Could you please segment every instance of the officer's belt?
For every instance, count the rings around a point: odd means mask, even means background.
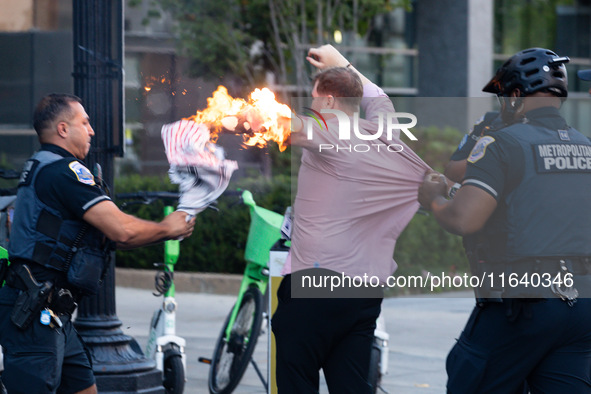
[[[16,275],[14,275],[14,271],[19,264],[20,266],[20,262],[11,261],[11,265],[8,267],[8,271],[5,282],[6,286],[22,291],[27,291],[27,287],[23,284],[21,280],[16,277]]]
[[[20,280],[12,273],[15,268],[18,264],[12,262],[9,267],[9,271],[5,280],[6,286],[22,291],[26,291],[28,290],[24,283]],[[51,302],[48,302],[46,306],[50,307],[55,313],[59,315],[66,314],[72,314],[76,308],[77,304],[70,306],[66,306],[57,303],[55,299]],[[60,289],[54,286],[52,290],[54,295],[58,294]]]
[[[488,272],[523,273],[541,273],[545,272],[552,273],[558,273],[563,260],[569,273],[576,275],[591,275],[591,257],[586,256],[584,257],[554,257],[530,258],[509,262],[478,262],[477,264],[482,271]]]
[[[571,274],[575,286],[584,298],[591,298],[591,257],[587,256],[569,257],[545,257],[531,258],[510,262],[489,262],[481,261],[476,264],[478,272],[474,274],[484,277],[484,286],[491,283],[486,281],[491,275],[494,279],[494,287],[485,286],[474,289],[478,299],[485,302],[501,302],[505,298],[555,298],[559,297],[552,291],[552,287],[543,285],[554,282],[557,275]],[[539,285],[535,286],[531,285],[525,287],[521,283],[521,279],[531,280],[535,274],[539,275]],[[517,286],[511,286],[510,277],[516,280]],[[500,279],[502,274],[504,280],[503,287],[498,286],[502,283]],[[566,267],[566,271],[562,270],[562,266]],[[549,274],[549,276],[542,277],[543,274]]]

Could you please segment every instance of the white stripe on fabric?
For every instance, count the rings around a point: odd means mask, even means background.
[[[463,185],[467,185],[470,184],[474,185],[479,186],[490,192],[495,198],[498,197],[498,193],[492,187],[485,183],[481,181],[473,179],[468,179],[463,182]]]
[[[99,196],[88,202],[82,207],[83,211],[85,211],[92,206],[99,202],[103,200],[112,200],[107,196]]]

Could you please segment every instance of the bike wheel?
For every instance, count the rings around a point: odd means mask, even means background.
[[[211,394],[230,394],[239,383],[250,361],[257,342],[261,327],[263,314],[262,294],[257,288],[251,287],[245,292],[234,323],[231,330],[230,338],[226,338],[226,328],[229,323],[231,312],[228,316],[217,341],[211,363],[209,377],[209,390]]]
[[[163,385],[167,394],[182,394],[184,390],[185,378],[184,367],[182,361],[182,356],[176,352],[168,355],[165,352],[164,359],[164,369],[163,374],[164,376]]]
[[[377,393],[381,380],[380,366],[381,354],[380,348],[374,344],[371,349],[370,362],[368,381],[371,385],[373,394]]]

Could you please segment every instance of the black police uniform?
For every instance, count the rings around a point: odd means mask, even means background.
[[[9,248],[10,267],[9,274],[24,266],[28,267],[37,283],[51,282],[53,286],[52,300],[57,300],[58,290],[70,291],[76,300],[83,289],[77,287],[68,267],[61,265],[67,260],[69,265],[72,260],[68,248],[77,247],[86,250],[91,243],[103,243],[103,237],[93,228],[85,228],[82,216],[94,205],[109,198],[94,181],[94,177],[81,161],[62,148],[54,145],[44,144],[39,152],[28,161],[20,181]],[[63,310],[47,301],[47,305],[62,323],[62,328],[54,319],[50,327],[39,312],[25,329],[19,329],[11,320],[17,298],[24,292],[23,283],[13,278],[0,291],[0,343],[4,350],[4,369],[2,380],[9,393],[39,393],[76,392],[92,386],[95,382],[89,355],[71,322],[72,309]],[[105,255],[98,249],[95,254],[103,263]],[[27,184],[29,177],[33,180],[31,184]],[[93,244],[92,250],[99,248]]]
[[[589,259],[591,255],[591,210],[588,205],[591,194],[591,144],[587,138],[568,126],[555,107],[544,107],[528,112],[523,122],[506,127],[480,139],[470,154],[464,184],[481,188],[497,200],[497,208],[482,230],[488,242],[471,265],[480,274],[495,272],[496,285],[483,291],[481,303],[476,306],[463,332],[447,358],[448,386],[449,393],[521,393],[527,387],[534,393],[591,393],[591,301],[588,297]],[[552,273],[553,280],[559,272],[574,274],[575,286],[581,294],[577,300],[560,299],[560,290],[545,281],[512,287],[507,280],[510,273],[528,274],[530,279],[544,272]],[[505,274],[505,286],[499,286],[500,274]]]

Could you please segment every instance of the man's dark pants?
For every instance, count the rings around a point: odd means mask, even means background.
[[[327,384],[331,393],[356,394],[370,393],[371,389],[368,380],[370,356],[376,322],[380,313],[382,298],[291,298],[291,274],[284,278],[277,292],[278,306],[272,320],[272,327],[276,342],[276,377],[279,394],[298,394],[317,393],[319,384],[319,370],[323,369]]]

